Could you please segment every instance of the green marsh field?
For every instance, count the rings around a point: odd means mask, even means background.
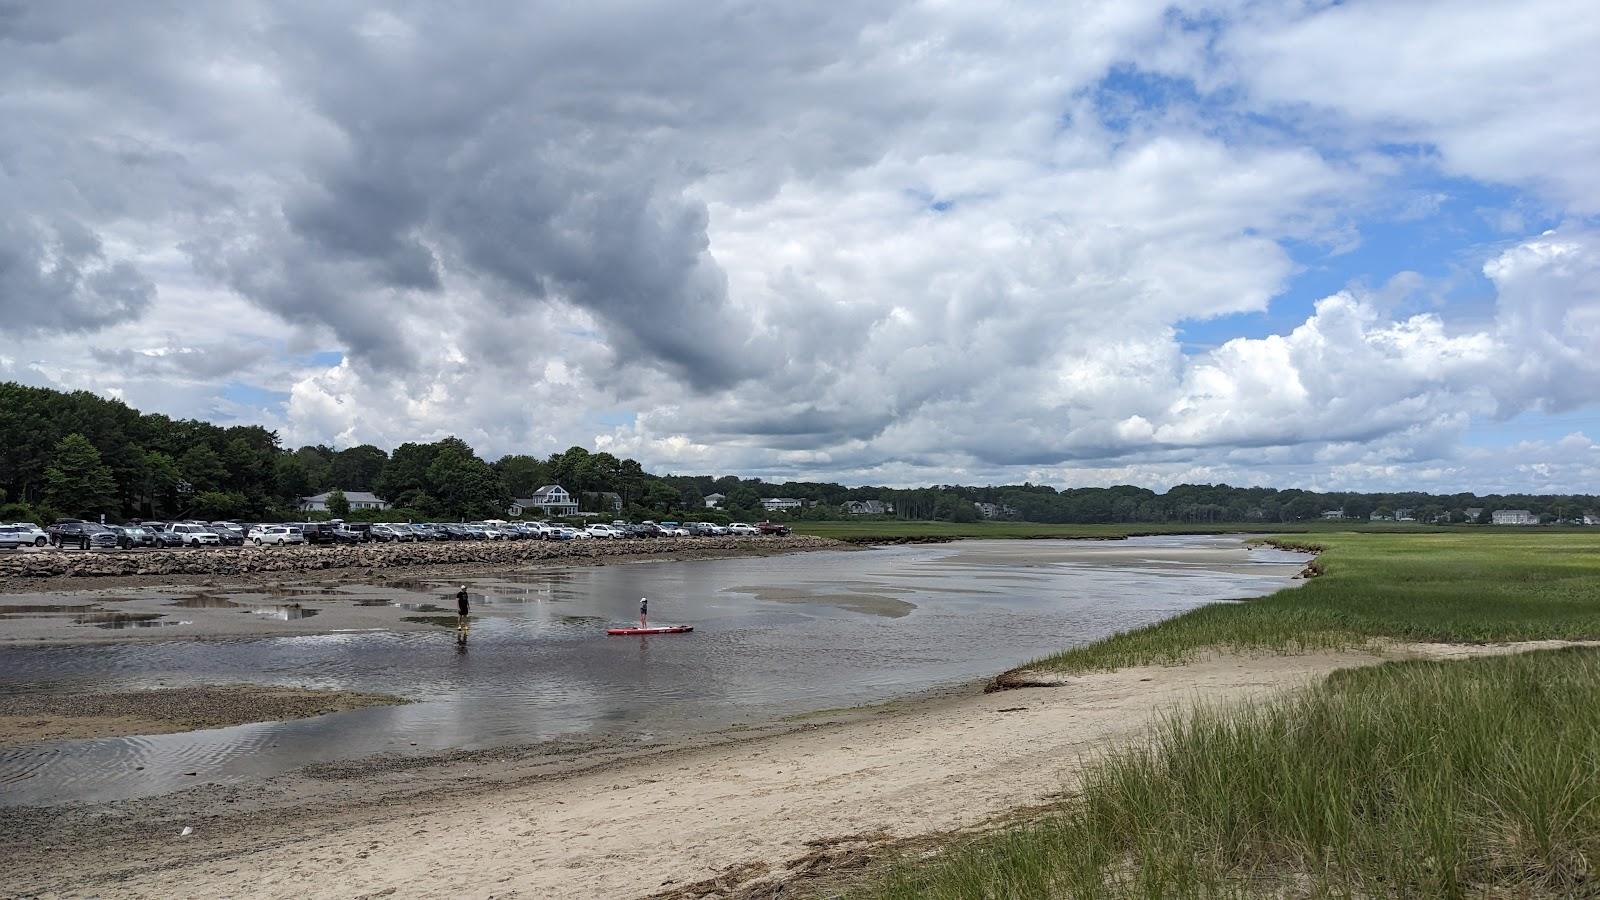
[[[1269,535],[1295,533],[1331,533],[1357,531],[1379,533],[1420,533],[1451,530],[1475,533],[1508,530],[1481,526],[1463,527],[1418,525],[1413,523],[1375,523],[1307,522],[1290,525],[1260,523],[1175,524],[1164,523],[1086,524],[1057,524],[999,521],[984,521],[969,523],[903,520],[850,520],[846,521],[796,521],[789,524],[796,533],[861,543],[930,540],[983,539],[1116,539],[1139,535],[1243,533]]]
[[[898,863],[851,894],[861,898],[1276,897],[1600,897],[1600,647],[1567,647],[1448,661],[1406,660],[1344,671],[1273,702],[1228,708],[1200,706],[1154,723],[1147,737],[1089,764],[1079,789],[1053,810],[997,832],[967,839],[928,859]],[[1215,605],[1037,663],[1046,668],[1080,671],[1153,663],[1178,663],[1206,651],[1287,651],[1363,645],[1371,641],[1472,643],[1548,639],[1600,639],[1600,532],[1456,530],[1430,534],[1321,534],[1286,538],[1284,543],[1320,546],[1320,574],[1303,586],[1257,600]]]

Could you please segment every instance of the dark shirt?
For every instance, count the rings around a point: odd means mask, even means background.
[[[469,615],[469,595],[464,589],[456,594],[459,615],[464,616]]]

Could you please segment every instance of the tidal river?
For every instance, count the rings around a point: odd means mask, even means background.
[[[532,743],[563,736],[651,741],[818,710],[880,701],[988,676],[1035,658],[1220,600],[1260,596],[1287,586],[1309,557],[1246,545],[1240,538],[1175,536],[1113,542],[979,541],[737,559],[639,563],[470,579],[480,616],[464,649],[447,629],[424,633],[371,630],[224,640],[166,640],[0,649],[0,691],[90,685],[114,689],[243,682],[393,693],[417,702],[402,706],[367,708],[309,719],[149,737],[63,741],[0,750],[0,806],[120,799],[162,793],[207,782],[227,782],[280,774],[314,762]],[[605,624],[633,619],[640,596],[650,597],[652,624],[692,623],[693,634],[641,638],[605,636]],[[424,594],[452,589],[441,583],[412,586]],[[357,602],[373,603],[370,585]]]

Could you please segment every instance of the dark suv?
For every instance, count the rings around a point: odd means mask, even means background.
[[[309,522],[298,525],[307,544],[331,544],[352,543],[356,542],[350,532],[343,531],[337,524],[322,522]]]
[[[118,546],[119,534],[104,526],[94,523],[74,520],[62,522],[55,526],[52,535],[52,541],[57,547],[64,548],[75,547],[85,550],[93,548],[114,549]]]

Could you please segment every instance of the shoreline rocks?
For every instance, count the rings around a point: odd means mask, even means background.
[[[777,553],[834,548],[844,545],[824,537],[792,536],[674,538],[642,540],[604,540],[409,543],[360,545],[217,548],[117,551],[49,551],[0,554],[0,578],[109,577],[188,575],[237,575],[261,572],[313,572],[332,569],[382,569],[461,564],[520,564],[567,560],[582,562],[617,557],[700,555],[708,551]]]

